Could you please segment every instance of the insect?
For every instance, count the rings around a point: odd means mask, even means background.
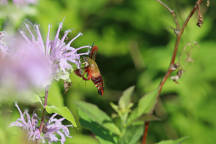
[[[82,72],[83,70],[81,69],[77,69],[74,71],[76,75],[77,75],[83,78],[83,80],[92,80],[96,87],[97,87],[99,95],[103,95],[104,91],[104,85],[102,77],[99,69],[96,62],[95,61],[96,53],[98,49],[98,47],[96,46],[92,46],[91,51],[89,55],[89,57],[84,57],[84,61],[85,67],[84,66],[84,72]],[[86,79],[85,74],[87,74],[87,78]]]

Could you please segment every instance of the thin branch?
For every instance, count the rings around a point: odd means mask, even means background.
[[[170,75],[173,71],[172,67],[175,63],[175,61],[179,46],[181,38],[185,28],[187,25],[189,21],[195,12],[199,7],[200,5],[203,1],[204,0],[197,0],[197,1],[194,7],[186,19],[184,23],[180,29],[180,27],[176,17],[175,12],[171,9],[164,3],[160,0],[156,0],[171,13],[173,17],[175,22],[176,22],[176,27],[178,28],[179,26],[180,30],[179,28],[179,33],[176,33],[177,36],[174,49],[170,63],[170,65],[167,72],[163,78],[159,86],[159,88],[157,98],[160,96],[162,89],[165,83],[169,77]],[[148,128],[150,122],[146,122],[145,125],[146,128],[147,126],[147,129],[145,129],[143,137],[142,144],[146,144],[146,143]],[[158,104],[156,103],[154,107]]]
[[[176,25],[176,29],[177,31],[180,30],[180,25],[176,16],[176,15],[175,11],[168,7],[165,3],[160,0],[157,0],[160,4],[170,12],[173,17],[174,21]]]
[[[41,121],[39,129],[40,133],[42,133],[43,128],[45,124],[44,122],[45,118],[45,115],[46,109],[45,109],[47,105],[48,95],[48,91],[49,87],[47,86],[45,89],[45,93],[44,106],[43,108]]]
[[[147,135],[148,131],[149,125],[150,122],[148,120],[145,124],[145,128],[143,137],[142,142],[142,144],[146,144]]]

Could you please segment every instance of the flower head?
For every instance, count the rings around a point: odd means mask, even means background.
[[[60,144],[64,144],[64,143],[66,139],[65,137],[72,137],[70,136],[69,136],[69,132],[68,127],[70,127],[73,125],[63,125],[62,122],[64,119],[64,118],[59,119],[55,118],[57,115],[58,114],[53,114],[47,123],[45,127],[46,131],[45,135],[44,133],[44,138],[48,140],[50,142],[54,142],[59,141],[62,143]],[[57,134],[61,136],[60,141],[56,136]]]
[[[0,52],[2,56],[1,55],[0,68],[0,83],[1,87],[6,88],[15,88],[20,91],[27,90],[30,88],[42,88],[50,84],[52,79],[52,66],[49,58],[46,57],[37,47],[38,46],[31,43],[26,43],[23,39],[22,37],[16,36],[7,36],[7,38],[5,38],[4,43],[0,41]]]
[[[53,79],[59,80],[60,79],[70,81],[69,75],[75,66],[79,68],[80,66],[80,56],[84,55],[88,55],[88,52],[78,53],[79,49],[89,49],[91,46],[82,46],[78,48],[71,47],[71,43],[80,36],[83,35],[80,33],[73,38],[67,43],[64,42],[67,36],[70,31],[65,31],[65,32],[62,38],[59,38],[60,31],[62,27],[62,23],[60,23],[54,39],[50,39],[50,30],[51,26],[49,24],[48,31],[46,41],[44,41],[41,35],[38,25],[35,25],[32,31],[29,24],[25,24],[26,32],[24,30],[20,30],[21,36],[5,36],[6,34],[2,32],[0,34],[0,84],[0,88],[11,88],[20,91],[26,90],[30,90],[33,88],[43,88],[50,84]],[[74,65],[72,67],[72,62]]]
[[[81,33],[78,34],[67,43],[64,42],[67,36],[70,31],[69,30],[65,31],[65,32],[62,38],[59,38],[60,32],[62,28],[63,23],[61,22],[59,26],[54,39],[52,41],[50,38],[50,30],[51,26],[49,24],[48,29],[48,31],[46,41],[44,41],[42,37],[40,32],[39,25],[35,25],[34,28],[36,35],[36,37],[30,29],[28,24],[25,24],[26,28],[31,36],[31,38],[30,39],[24,31],[20,31],[23,37],[27,42],[28,43],[38,46],[36,47],[41,50],[44,54],[46,56],[49,58],[52,64],[53,70],[53,75],[56,80],[62,79],[65,80],[69,80],[69,73],[73,68],[71,64],[71,63],[75,64],[79,69],[80,65],[80,56],[83,55],[88,55],[88,52],[82,53],[78,53],[79,50],[86,48],[91,48],[91,46],[82,46],[78,48],[71,47],[71,43],[83,34]]]
[[[37,115],[38,114],[33,113],[32,118],[26,110],[23,114],[22,112],[17,104],[15,104],[20,114],[20,118],[18,118],[14,123],[13,121],[10,125],[11,127],[14,126],[20,127],[25,131],[27,132],[29,142],[30,141],[34,141],[32,142],[38,141],[42,141],[40,142],[44,143],[48,142],[50,144],[53,142],[61,141],[61,144],[64,144],[66,137],[70,137],[68,127],[70,127],[73,125],[63,125],[62,122],[65,119],[63,118],[60,119],[54,118],[58,115],[54,113],[44,127],[42,131],[42,133],[40,133],[39,129],[39,125],[38,123],[39,119]],[[58,134],[60,137],[60,138],[57,136]]]
[[[34,113],[32,117],[30,117],[29,113],[26,111],[25,110],[22,114],[22,112],[17,104],[14,105],[17,107],[17,108],[20,114],[20,118],[18,118],[14,123],[13,121],[10,125],[10,127],[15,126],[20,127],[27,132],[28,136],[28,140],[30,141],[34,141],[39,140],[41,139],[41,135],[39,129],[37,128],[38,124],[38,118],[37,114]]]

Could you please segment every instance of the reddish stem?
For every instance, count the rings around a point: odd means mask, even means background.
[[[170,63],[170,64],[169,68],[167,72],[163,78],[159,86],[158,94],[157,99],[160,96],[162,89],[165,83],[169,77],[173,70],[172,70],[171,66],[175,64],[175,61],[179,46],[181,38],[185,28],[187,25],[189,21],[195,12],[199,7],[199,5],[204,1],[202,0],[197,0],[197,1],[194,7],[186,19],[184,23],[180,29],[178,33],[176,33],[177,36],[174,49]],[[162,0],[157,0],[158,2],[166,8],[168,9],[168,10],[172,15],[175,21],[177,29],[178,31],[179,24],[177,20],[176,16],[173,10],[170,9],[167,5],[162,2],[160,1]],[[145,125],[145,129],[143,137],[142,144],[146,144],[147,135],[148,131],[149,123],[151,122],[146,122]],[[158,104],[156,103],[153,110],[154,110],[156,105]]]
[[[147,121],[145,124],[145,128],[143,137],[142,142],[142,144],[146,144],[147,135],[148,131],[149,123],[151,122]]]

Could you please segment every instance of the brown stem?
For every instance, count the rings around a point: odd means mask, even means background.
[[[157,97],[158,99],[160,95],[163,87],[165,83],[169,77],[173,70],[172,70],[171,66],[175,64],[175,61],[179,46],[181,38],[185,28],[187,25],[189,21],[195,12],[199,7],[200,5],[203,1],[204,0],[197,0],[197,1],[194,7],[186,19],[184,23],[181,28],[180,28],[178,33],[176,33],[177,36],[174,49],[168,70],[162,80],[159,86],[159,88]],[[168,9],[168,10],[172,15],[176,24],[176,28],[180,27],[178,22],[174,11],[170,9],[167,5],[160,0],[157,0],[161,5]],[[147,129],[145,128],[145,130],[144,132],[142,144],[146,144],[147,135],[149,123],[151,122],[147,122],[146,121],[145,126],[146,127],[147,127]],[[153,110],[154,110],[156,105],[158,104],[156,103]]]
[[[158,2],[170,12],[173,17],[174,21],[176,25],[176,30],[179,30],[180,29],[180,25],[176,16],[176,15],[175,11],[168,7],[165,3],[160,0],[157,0]]]
[[[147,135],[148,131],[149,123],[151,122],[147,121],[145,124],[145,128],[143,137],[142,142],[142,144],[146,144]]]
[[[45,124],[44,123],[45,117],[45,113],[46,109],[45,109],[47,105],[48,95],[48,91],[49,87],[47,86],[45,89],[45,93],[44,106],[43,108],[41,121],[39,129],[40,133],[41,133]]]

